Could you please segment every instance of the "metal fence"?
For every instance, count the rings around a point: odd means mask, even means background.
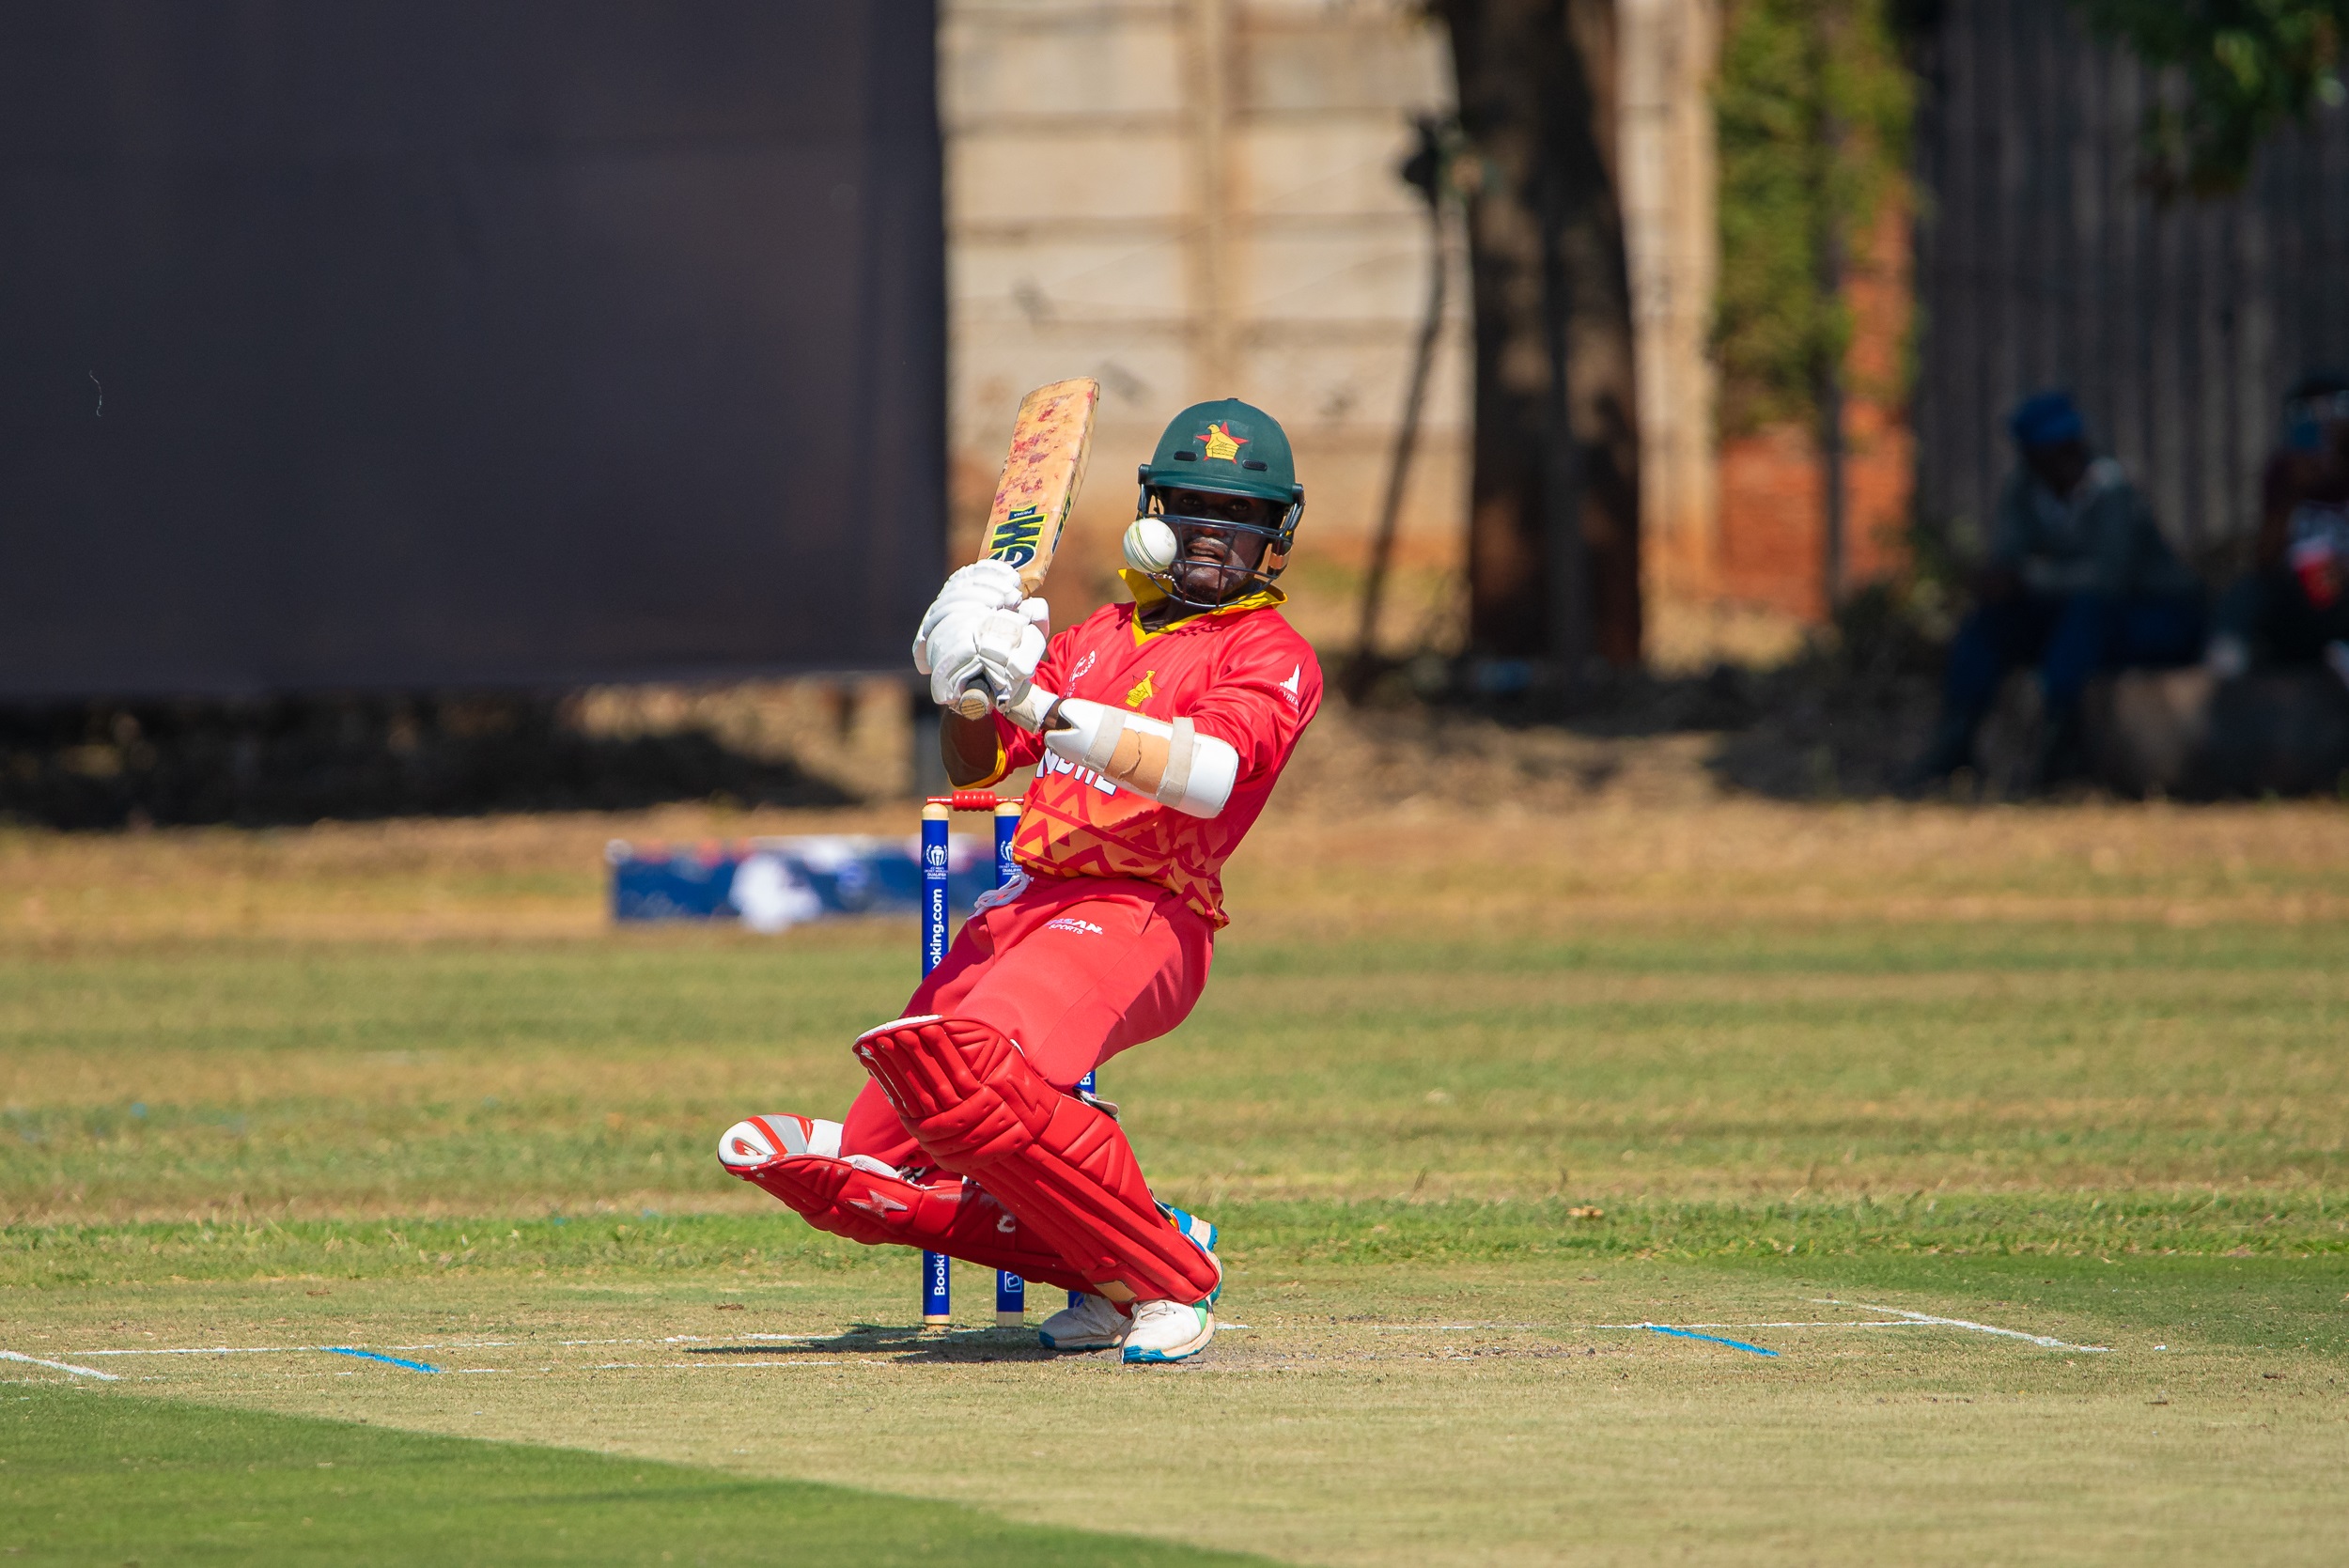
[[[2119,457],[2148,491],[2167,532],[2188,556],[2215,567],[2256,525],[2259,471],[2277,436],[2280,393],[2307,368],[2349,366],[2349,115],[2335,109],[2265,148],[2244,193],[2228,200],[2157,202],[2141,180],[2139,124],[2158,80],[2130,58],[2092,42],[2058,0],[1950,0],[1929,51],[1920,155],[1926,199],[1920,228],[1921,361],[1915,416],[1920,442],[1920,504],[1926,520],[1960,530],[1985,523],[2012,456],[2002,418],[2018,397],[2045,386],[2067,386],[2081,403],[2098,445]]]

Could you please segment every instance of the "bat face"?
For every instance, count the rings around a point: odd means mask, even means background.
[[[1017,416],[1010,447],[983,536],[980,559],[1001,560],[1018,569],[1024,593],[1033,597],[1041,590],[1083,476],[1099,394],[1098,382],[1088,377],[1041,386],[1023,398]],[[955,710],[975,721],[990,710],[983,677],[964,690]]]
[[[1059,530],[1065,525],[1066,514],[1051,523],[1054,536],[1049,544],[1042,538],[1048,523],[1039,505],[1031,505],[1009,512],[1000,522],[994,523],[986,539],[984,556],[1000,561],[1023,569],[1036,562],[1040,553],[1048,560],[1056,548]]]
[[[981,558],[1001,560],[1018,569],[1026,592],[1035,594],[1044,582],[1083,476],[1099,392],[1097,380],[1081,378],[1038,387],[1024,397],[1015,421],[1012,441],[982,539]]]

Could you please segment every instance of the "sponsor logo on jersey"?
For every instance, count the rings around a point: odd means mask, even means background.
[[[1207,429],[1191,439],[1205,443],[1205,458],[1211,460],[1237,461],[1240,446],[1249,443],[1251,439],[1237,437],[1230,431],[1228,420],[1210,425]]]
[[[1147,669],[1140,680],[1125,695],[1124,702],[1128,706],[1138,708],[1155,694],[1154,677],[1155,669]]]
[[[1279,689],[1285,693],[1292,706],[1296,706],[1301,699],[1300,680],[1301,676],[1301,663],[1293,667],[1291,674],[1286,679],[1279,684]]]
[[[1097,658],[1097,650],[1088,650],[1073,670],[1069,677],[1072,693],[1074,689],[1074,683],[1087,675],[1094,666]]]
[[[1047,751],[1039,759],[1036,766],[1039,774],[1053,773],[1068,773],[1080,784],[1089,784],[1103,794],[1113,796],[1118,793],[1118,786],[1094,770],[1069,761]]]
[[[1104,934],[1104,928],[1092,923],[1072,917],[1060,917],[1047,923],[1045,930],[1066,930],[1076,934],[1099,936]]]

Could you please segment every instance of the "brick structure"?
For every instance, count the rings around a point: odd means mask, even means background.
[[[1914,442],[1906,408],[1904,364],[1913,311],[1909,215],[1901,204],[1887,203],[1863,267],[1855,268],[1845,288],[1856,328],[1846,362],[1847,588],[1901,572],[1907,560],[1906,536],[1914,492]],[[1725,440],[1719,451],[1719,530],[1704,598],[1777,612],[1812,625],[1826,620],[1828,601],[1824,576],[1824,512],[1815,434],[1811,427],[1789,423]]]

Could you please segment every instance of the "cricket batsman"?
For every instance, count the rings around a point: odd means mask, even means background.
[[[1219,871],[1261,812],[1323,692],[1315,651],[1280,613],[1282,575],[1303,507],[1291,451],[1280,424],[1249,403],[1232,399],[1191,406],[1168,426],[1140,474],[1139,512],[1123,543],[1133,603],[1108,606],[1047,641],[1048,610],[1001,560],[956,570],[922,620],[912,654],[942,709],[941,750],[956,785],[982,789],[1025,765],[1036,768],[1013,845],[1020,874],[988,895],[898,1017],[860,1035],[852,1048],[871,1078],[840,1122],[773,1113],[738,1123],[721,1139],[721,1161],[825,1231],[863,1242],[922,1248],[1083,1294],[1040,1326],[1045,1346],[1076,1352],[1118,1347],[1127,1364],[1183,1361],[1208,1345],[1221,1278],[1213,1225],[1155,1201],[1112,1106],[1078,1090],[1091,1069],[1180,1025],[1205,986],[1223,912]],[[966,720],[955,705],[980,679],[992,710]]]

